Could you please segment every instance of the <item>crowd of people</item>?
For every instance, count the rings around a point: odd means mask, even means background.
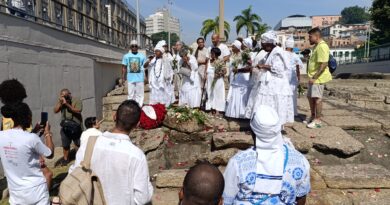
[[[274,31],[268,31],[261,36],[261,45],[251,38],[238,39],[233,42],[231,48],[220,42],[218,34],[212,35],[212,45],[209,49],[205,48],[205,39],[201,38],[197,39],[198,46],[193,52],[183,48],[183,43],[179,42],[175,45],[173,54],[168,51],[166,41],[161,41],[156,45],[154,55],[146,57],[138,51],[137,41],[132,41],[130,52],[123,57],[122,82],[128,84],[128,99],[121,104],[113,117],[115,122],[114,128],[103,133],[99,130],[100,122],[94,117],[88,117],[82,126],[82,104],[80,100],[73,97],[69,89],[61,89],[58,101],[54,107],[54,113],[61,113],[61,139],[63,150],[63,157],[60,164],[67,165],[70,161],[69,151],[72,142],[78,148],[74,165],[70,166],[68,176],[80,174],[78,167],[84,167],[87,159],[90,166],[86,171],[93,172],[96,181],[103,191],[105,204],[113,205],[134,204],[149,204],[153,194],[153,187],[150,181],[147,159],[143,151],[132,143],[129,137],[133,129],[138,126],[144,102],[144,85],[146,71],[150,90],[150,104],[163,104],[167,106],[177,102],[179,106],[187,106],[197,109],[204,109],[217,115],[223,113],[229,118],[250,119],[250,125],[253,134],[254,146],[238,153],[230,159],[224,173],[210,163],[203,161],[190,168],[186,175],[179,195],[180,205],[220,205],[241,204],[245,205],[290,204],[304,205],[310,189],[310,166],[306,158],[296,150],[282,135],[283,125],[288,122],[293,122],[296,115],[296,91],[300,78],[300,71],[303,67],[299,57],[293,52],[294,42],[290,37],[285,44],[286,50],[281,49]],[[49,193],[52,175],[51,171],[46,167],[44,158],[52,158],[54,154],[54,147],[49,123],[38,123],[33,129],[32,124],[32,113],[28,105],[23,102],[27,95],[25,88],[17,79],[3,81],[0,85],[2,128],[0,132],[0,156],[7,180],[10,195],[9,204],[50,204]],[[310,41],[315,47],[310,57],[308,52],[303,53],[308,60],[308,97],[312,114],[307,121],[309,128],[321,128],[321,102],[324,83],[332,79],[327,66],[329,59],[329,49],[321,37],[320,29],[315,28],[310,31]],[[89,190],[77,194],[75,200]],[[86,185],[73,184],[82,189]],[[92,139],[96,139],[91,146]]]

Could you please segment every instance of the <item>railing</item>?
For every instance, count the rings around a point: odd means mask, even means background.
[[[338,60],[338,64],[341,65],[355,64],[366,63],[372,62],[385,61],[390,60],[390,52],[389,54],[379,55],[372,56],[369,58],[360,58],[352,59]]]
[[[116,21],[112,21],[112,24],[119,24],[114,26],[109,26],[108,14],[105,10],[105,7],[98,4],[96,4],[96,0],[76,0],[78,3],[71,7],[62,2],[65,1],[70,1],[74,4],[73,0],[0,0],[0,12],[12,15],[60,30],[82,36],[83,37],[111,45],[122,48],[128,48],[131,40],[136,40],[138,35],[140,35],[141,42],[139,42],[140,47],[149,51],[152,49],[152,40],[145,34],[137,34],[135,28],[130,25],[126,20],[114,15],[111,17]],[[12,5],[11,1],[20,1],[24,6],[23,10]]]

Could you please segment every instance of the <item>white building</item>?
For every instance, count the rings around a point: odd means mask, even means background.
[[[160,9],[158,9],[156,13],[153,14],[146,18],[146,33],[149,37],[153,34],[165,31],[166,32],[170,31],[172,33],[176,33],[179,37],[180,35],[180,23],[179,19],[174,17],[170,15],[168,9],[164,8]]]
[[[343,37],[350,37],[352,33],[353,34],[363,34],[364,36],[364,33],[367,29],[367,25],[363,24],[353,24],[345,25],[338,23],[331,26],[326,27],[322,29],[322,35],[325,37],[334,37],[338,38]]]
[[[353,47],[344,47],[342,48],[330,48],[330,53],[337,61],[340,64],[348,63],[353,62],[356,60],[355,52],[355,48]]]

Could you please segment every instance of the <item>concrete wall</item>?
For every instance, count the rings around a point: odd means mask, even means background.
[[[22,19],[0,13],[0,81],[12,78],[17,78],[24,84],[27,90],[28,97],[26,101],[33,111],[33,122],[39,121],[41,111],[45,111],[49,112],[49,119],[52,125],[56,146],[60,146],[59,128],[60,116],[53,113],[53,108],[58,98],[59,91],[65,87],[70,89],[73,96],[81,99],[83,103],[83,113],[84,118],[90,116],[101,116],[102,110],[102,97],[113,88],[116,78],[120,76],[120,70],[121,58],[124,51],[117,48],[72,34],[66,33],[56,29],[41,25]]]
[[[390,73],[390,61],[380,61],[376,62],[364,63],[356,64],[340,65],[335,72],[335,74],[344,73],[368,73],[375,72],[386,73]]]

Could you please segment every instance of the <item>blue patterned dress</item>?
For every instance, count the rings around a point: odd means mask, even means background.
[[[223,196],[224,200],[224,205],[292,205],[296,204],[296,198],[306,196],[310,191],[310,166],[306,158],[300,153],[293,148],[286,145],[287,149],[284,150],[288,152],[288,159],[286,165],[285,172],[282,178],[283,185],[280,194],[271,196],[265,193],[258,193],[253,191],[257,178],[265,176],[256,173],[256,169],[257,155],[256,151],[252,148],[237,153],[229,162],[224,174],[225,182],[225,188]]]

